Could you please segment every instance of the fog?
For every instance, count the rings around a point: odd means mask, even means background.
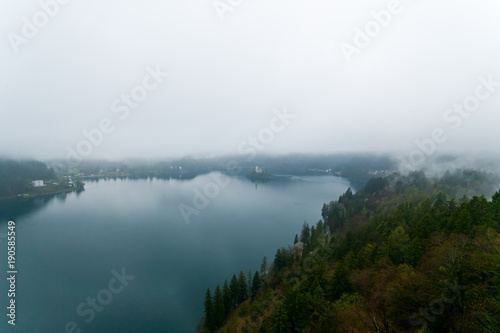
[[[81,159],[162,158],[247,153],[251,150],[269,154],[361,152],[393,152],[405,157],[412,165],[434,154],[465,153],[498,155],[500,114],[500,3],[496,0],[391,1],[205,0],[88,1],[49,0],[16,2],[0,0],[0,155],[4,156],[42,159],[63,158],[77,154]]]

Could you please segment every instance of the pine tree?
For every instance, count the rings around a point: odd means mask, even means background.
[[[210,333],[215,332],[216,328],[216,324],[213,301],[211,294],[210,289],[207,289],[204,303],[205,311],[205,327]]]
[[[326,232],[325,228],[325,224],[320,220],[319,220],[316,227],[316,231],[319,236],[324,236],[325,232]]]
[[[329,210],[329,206],[325,203],[324,202],[322,209],[321,216],[322,214],[323,221],[327,222],[328,220]]]
[[[389,257],[395,266],[404,263],[407,257],[407,253],[410,243],[410,239],[403,227],[399,226],[392,232],[388,239],[389,251]]]
[[[326,310],[326,303],[324,297],[324,292],[322,288],[318,285],[314,290],[309,301],[310,301],[310,305],[312,314],[311,313],[311,318],[313,322],[317,322],[324,318],[324,317]]]
[[[245,273],[244,275],[243,271],[240,271],[238,279],[238,304],[240,304],[245,301],[248,297],[248,286],[246,280]]]
[[[300,238],[300,242],[302,242],[304,247],[304,253],[308,253],[309,249],[310,242],[311,238],[311,232],[308,224],[306,223],[308,222],[304,222],[301,233]]]
[[[312,226],[310,230],[310,238],[308,243],[310,244],[310,250],[313,250],[314,248],[313,246],[314,240],[316,237],[316,230],[314,226]]]
[[[286,312],[283,306],[279,306],[274,312],[272,319],[271,331],[275,333],[286,333],[290,332],[290,325],[288,321],[288,317]]]
[[[224,307],[225,313],[224,311],[224,316],[227,317],[230,312],[232,308],[232,300],[231,291],[228,284],[227,280],[225,280],[222,290],[224,303]]]
[[[260,273],[263,277],[263,275],[267,274],[268,265],[267,264],[267,258],[265,255],[262,260],[261,266],[260,269]]]
[[[217,286],[214,293],[213,304],[214,310],[215,326],[217,327],[221,327],[223,323],[225,318],[225,314],[224,303],[223,294],[220,287],[218,286]]]
[[[455,229],[453,231],[457,233],[464,233],[468,232],[471,227],[472,221],[471,215],[470,214],[466,203],[462,203],[460,206],[458,213],[454,218],[454,225]]]
[[[298,236],[296,233],[294,240],[294,245],[298,243],[299,241]]]
[[[306,245],[309,243],[310,239],[310,230],[309,226],[307,222],[304,222],[301,232],[300,241]]]
[[[493,211],[492,214],[493,214],[494,226],[496,226],[497,231],[500,231],[498,227],[500,224],[500,190],[493,195],[492,200]]]
[[[484,195],[479,196],[475,196],[469,201],[468,206],[468,210],[471,216],[471,224],[474,226],[478,225],[483,226],[491,227],[493,224],[493,212],[490,208],[490,204]]]
[[[330,296],[332,300],[336,300],[340,298],[344,293],[351,293],[354,289],[352,283],[350,279],[350,273],[344,261],[340,261],[334,273],[332,286],[330,292]]]
[[[267,287],[268,280],[267,279],[267,273],[268,267],[267,262],[267,258],[265,255],[262,260],[262,261],[260,269],[260,274],[263,284],[262,286],[265,288]]]
[[[276,275],[279,274],[280,270],[287,265],[287,260],[286,256],[287,256],[285,248],[279,248],[276,253],[275,256],[273,264],[274,264],[274,272]]]
[[[249,269],[247,278],[248,288],[248,295],[252,294],[251,293],[252,287],[252,278],[251,269]]]
[[[254,299],[261,287],[261,278],[258,272],[256,271],[254,275],[252,285],[251,292],[251,296],[252,300]]]
[[[235,274],[234,273],[230,283],[230,290],[232,305],[232,307],[236,307],[237,306],[239,302],[239,287],[238,280]]]
[[[316,228],[312,227],[311,230],[311,242],[310,240],[311,245],[311,249],[314,249],[321,245],[321,239],[323,239],[325,233],[323,221],[319,220],[316,226]]]

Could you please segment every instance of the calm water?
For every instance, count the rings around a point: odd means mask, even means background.
[[[0,332],[65,332],[67,323],[74,322],[82,332],[193,332],[203,312],[203,299],[207,287],[213,288],[241,270],[247,273],[249,268],[258,269],[263,255],[271,262],[278,247],[289,245],[305,220],[311,224],[319,221],[322,204],[338,198],[350,186],[346,180],[330,176],[294,177],[257,186],[243,178],[231,178],[229,185],[210,201],[208,207],[191,216],[191,223],[186,224],[177,206],[182,203],[193,206],[193,189],[203,189],[206,184],[213,182],[213,174],[186,181],[172,180],[108,180],[96,182],[87,182],[85,191],[79,194],[74,193],[49,199],[4,203],[0,205],[0,232],[6,234],[8,218],[16,221],[18,274],[16,299],[17,314],[15,330],[6,323],[8,285],[5,277],[0,280],[0,291],[2,306]],[[7,247],[6,238],[0,238],[0,255],[2,276],[6,277]],[[115,279],[112,270],[119,276],[123,268],[130,277],[121,284]],[[97,305],[95,310],[86,302],[98,296],[105,306]],[[73,331],[70,323],[67,332]]]

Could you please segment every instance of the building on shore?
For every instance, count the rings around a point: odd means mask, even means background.
[[[32,181],[32,186],[35,187],[43,187],[44,185],[44,181],[42,180],[36,180]]]

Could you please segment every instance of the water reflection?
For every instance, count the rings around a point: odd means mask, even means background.
[[[278,177],[264,184],[254,184],[243,177],[232,177],[230,182],[188,226],[178,209],[180,203],[192,204],[194,189],[200,189],[213,180],[213,175],[207,174],[190,179],[118,178],[103,180],[84,179],[86,191],[33,199],[0,202],[0,213],[3,220],[13,219],[18,222],[20,275],[18,300],[23,314],[16,328],[18,332],[61,332],[68,321],[74,320],[84,332],[193,332],[203,312],[203,298],[207,287],[213,288],[241,270],[258,269],[263,256],[273,258],[277,248],[291,244],[305,220],[313,224],[320,218],[322,204],[338,198],[350,186],[349,182],[332,176],[302,177]],[[75,313],[75,308],[89,297],[94,297],[110,280],[110,271],[123,267],[137,277],[90,325]],[[0,324],[0,332],[12,332],[3,320]],[[6,290],[6,280],[0,280],[0,290]],[[0,258],[5,258],[5,248],[0,246]]]
[[[4,200],[0,201],[0,224],[9,220],[14,220],[14,221],[23,216],[31,214],[43,209],[51,202],[55,200],[60,203],[64,203],[68,196],[74,195],[74,193],[64,193],[48,195],[42,197],[30,198],[19,198],[8,200]]]

